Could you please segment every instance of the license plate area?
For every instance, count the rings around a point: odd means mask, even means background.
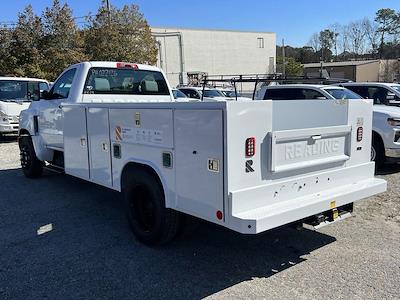
[[[275,131],[271,133],[271,158],[270,171],[276,173],[301,169],[310,167],[335,163],[344,162],[350,158],[350,142],[351,126],[333,126],[331,127],[315,128],[296,130]]]

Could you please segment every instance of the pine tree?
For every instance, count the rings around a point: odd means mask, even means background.
[[[31,4],[29,5],[19,15],[17,24],[11,35],[11,41],[9,45],[9,55],[10,63],[14,65],[14,70],[11,72],[15,75],[20,76],[43,77],[45,75],[40,68],[44,58],[41,52],[40,46],[43,36],[43,32],[41,20],[38,16],[34,14]]]
[[[72,11],[67,4],[61,5],[59,0],[54,0],[52,7],[47,7],[44,12],[42,17],[43,21],[44,37],[42,46],[43,52],[47,62],[43,66],[43,70],[47,75],[50,80],[54,80],[60,73],[64,69],[71,64],[87,60],[87,56],[83,53],[83,38],[76,24],[72,14]]]
[[[13,75],[16,64],[16,59],[12,54],[11,50],[12,38],[13,30],[9,28],[5,27],[1,27],[3,28],[0,28],[0,76],[11,75]]]
[[[105,6],[105,1],[103,1],[103,6],[100,7],[96,16],[88,19],[90,24],[85,33],[85,53],[90,56],[92,60],[123,61],[140,63],[155,64],[157,60],[157,49],[155,40],[151,35],[150,28],[142,13],[140,13],[137,5],[126,5],[121,9],[111,6],[109,12]]]

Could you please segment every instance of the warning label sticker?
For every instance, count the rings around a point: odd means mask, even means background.
[[[154,129],[134,128],[116,126],[115,131],[115,136],[117,141],[123,141],[129,143],[133,143],[151,145],[161,145],[163,142],[163,131]]]

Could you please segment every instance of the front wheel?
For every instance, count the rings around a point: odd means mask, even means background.
[[[379,138],[375,137],[372,138],[371,153],[371,161],[374,161],[375,163],[376,169],[380,169],[383,165],[385,160],[384,152],[384,148],[383,144],[380,140]]]
[[[164,244],[172,240],[177,234],[179,222],[179,213],[171,209],[165,208],[165,199],[163,190],[161,184],[155,179],[153,174],[146,170],[136,169],[131,169],[123,184],[123,192],[126,210],[131,228],[137,239],[143,243],[151,246]]]
[[[29,178],[36,178],[42,175],[44,163],[37,158],[31,138],[32,137],[24,136],[20,138],[19,142],[20,154],[20,160],[22,169],[25,176]]]

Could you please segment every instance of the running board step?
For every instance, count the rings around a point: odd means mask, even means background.
[[[60,174],[64,174],[65,172],[63,167],[62,169],[62,167],[50,164],[46,164],[48,165],[45,165],[44,169],[46,169],[46,170]]]

